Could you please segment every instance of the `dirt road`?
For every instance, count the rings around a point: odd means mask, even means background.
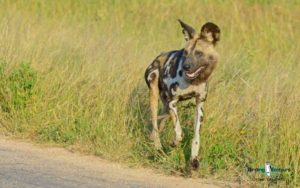
[[[86,188],[95,187],[186,187],[199,187],[203,188],[226,187],[230,187],[229,185],[217,183],[212,184],[206,180],[182,178],[180,177],[171,177],[159,174],[155,174],[153,171],[145,169],[131,169],[119,164],[115,164],[98,158],[94,156],[87,156],[77,153],[73,153],[61,148],[54,148],[37,146],[32,144],[4,139],[0,139],[0,188],[37,188],[41,187],[46,188],[73,188],[82,187]]]

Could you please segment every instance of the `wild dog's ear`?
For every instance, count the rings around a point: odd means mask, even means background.
[[[187,41],[195,37],[196,33],[195,29],[182,21],[179,19],[178,20],[180,24],[183,29],[182,31],[185,37],[186,42]]]
[[[207,22],[207,23],[203,25],[201,29],[200,38],[212,43],[214,44],[212,45],[216,45],[216,44],[220,39],[220,31],[219,27],[215,24],[210,22]]]

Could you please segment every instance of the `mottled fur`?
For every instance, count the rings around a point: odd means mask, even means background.
[[[195,130],[194,137],[192,142],[191,163],[192,167],[198,168],[199,163],[197,158],[200,144],[200,128],[203,118],[203,104],[206,98],[208,87],[207,80],[213,71],[218,60],[218,55],[215,49],[215,45],[219,41],[220,35],[220,29],[214,24],[209,22],[203,25],[200,34],[199,34],[190,26],[180,20],[180,21],[186,41],[186,46],[180,50],[176,50],[160,54],[149,66],[146,70],[145,75],[145,79],[150,91],[150,106],[152,118],[152,132],[150,136],[153,141],[154,141],[156,148],[162,148],[159,136],[159,130],[163,127],[166,120],[171,117],[174,124],[175,132],[175,138],[172,145],[177,145],[182,139],[182,130],[179,121],[176,105],[178,102],[189,99],[196,98]],[[162,117],[159,128],[157,124],[158,117],[157,113],[158,109],[158,98],[160,98],[164,106],[164,113],[161,117]]]

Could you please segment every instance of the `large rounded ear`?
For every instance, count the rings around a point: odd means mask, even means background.
[[[183,30],[182,31],[185,37],[186,42],[187,41],[195,37],[196,36],[196,32],[194,28],[185,23],[179,19],[178,20]]]
[[[219,27],[215,24],[210,22],[207,22],[207,23],[203,25],[201,29],[200,38],[212,43],[214,44],[212,45],[216,45],[216,44],[220,39],[220,31]]]

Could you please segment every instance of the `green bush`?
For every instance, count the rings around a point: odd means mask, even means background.
[[[30,64],[26,63],[22,63],[17,67],[13,70],[13,71],[8,77],[8,79],[7,84],[11,93],[11,100],[12,108],[16,109],[16,110],[25,108],[28,102],[34,93],[33,94],[34,87],[37,81],[37,72],[30,67]]]

